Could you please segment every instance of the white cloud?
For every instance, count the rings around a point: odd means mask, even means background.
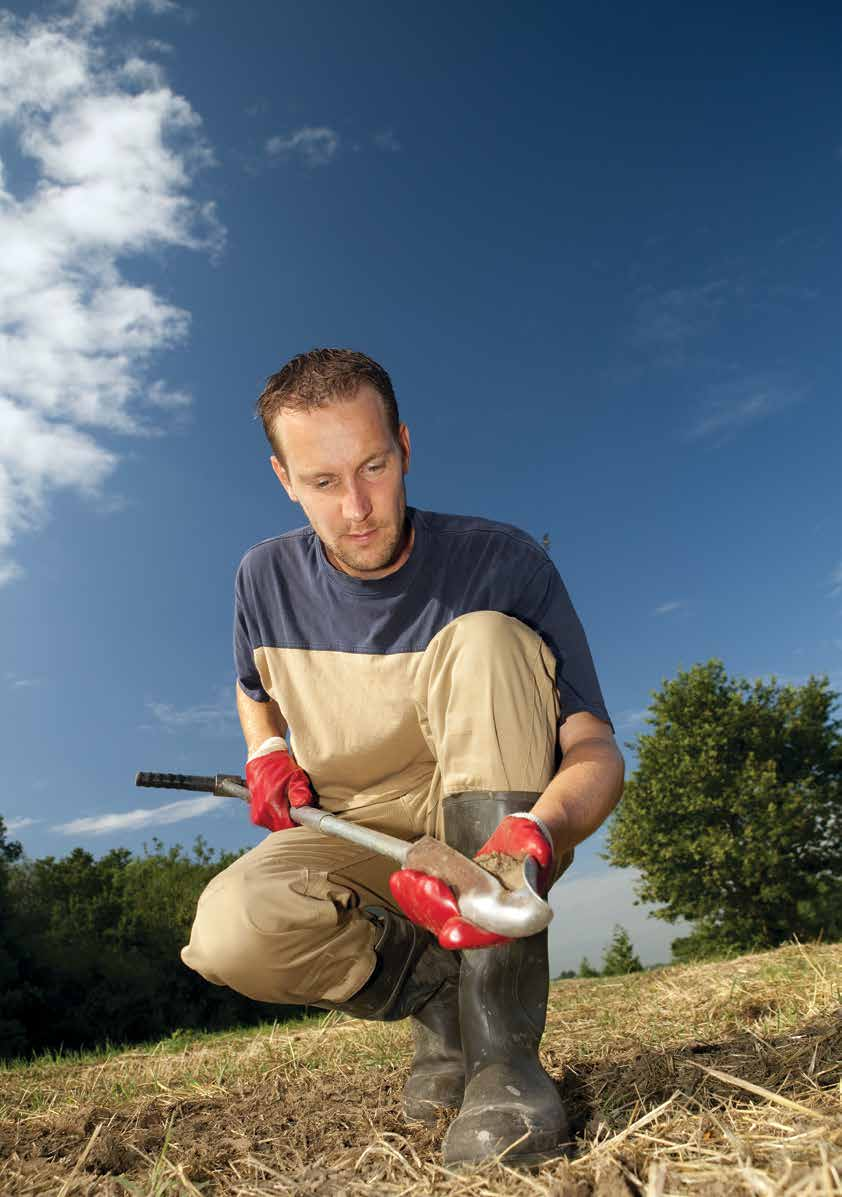
[[[81,0],[72,16],[25,20],[0,15],[0,126],[15,139],[17,150],[37,167],[36,183],[18,196],[0,168],[0,310],[0,553],[46,517],[51,492],[62,488],[97,497],[119,462],[114,450],[101,445],[96,430],[136,435],[159,431],[150,421],[190,403],[185,390],[149,375],[158,353],[184,340],[189,330],[189,313],[121,274],[121,259],[172,246],[218,251],[224,237],[211,206],[200,204],[189,194],[195,172],[214,161],[190,103],[167,87],[161,67],[136,55],[120,61],[103,29],[112,17],[132,14],[141,0]],[[22,575],[15,562],[0,557],[0,585]],[[159,12],[170,6],[161,0],[145,0],[145,6]]]
[[[12,818],[4,822],[7,833],[13,833],[24,829],[28,827],[41,822],[42,820],[29,817],[21,817],[17,818]]]
[[[685,369],[694,362],[696,375],[716,364],[725,382],[712,385],[697,399],[695,415],[679,435],[687,441],[708,440],[720,446],[746,428],[765,420],[804,398],[804,394],[782,377],[763,370],[737,378],[733,363],[717,362],[709,352],[701,355],[700,348],[715,330],[746,307],[746,284],[739,280],[719,279],[662,290],[649,285],[638,288],[634,295],[631,341],[647,360],[660,367],[674,370]]]
[[[648,708],[636,710],[631,709],[618,712],[614,720],[615,727],[619,731],[628,731],[643,727],[646,718],[649,714]]]
[[[5,677],[12,687],[17,688],[36,688],[42,685],[42,679],[37,677],[21,677],[12,671],[7,671]]]
[[[30,110],[41,115],[55,108],[67,96],[85,88],[91,69],[91,47],[82,40],[66,33],[63,24],[52,25],[32,21],[25,23],[14,21],[9,14],[0,14],[0,44],[4,68],[0,81],[0,120],[6,120],[22,111]]]
[[[175,823],[203,815],[227,805],[233,805],[230,799],[210,795],[192,799],[182,800],[152,809],[140,808],[129,812],[108,814],[78,819],[51,827],[51,830],[67,835],[99,835],[122,831],[129,831]]]
[[[152,89],[162,89],[165,84],[165,75],[161,65],[138,57],[132,57],[125,62],[121,69],[121,76],[131,85]]]
[[[664,615],[676,610],[683,608],[686,604],[682,601],[669,601],[658,606],[652,613],[656,616]]]
[[[151,53],[164,54],[174,54],[175,47],[170,43],[160,39],[153,39],[151,38],[146,40],[144,44],[146,49]]]
[[[86,434],[65,423],[47,420],[39,414],[16,404],[0,395],[0,552],[7,547],[18,532],[35,526],[43,515],[47,489],[70,487],[87,494],[96,493],[116,464],[116,457]]]
[[[161,726],[171,732],[180,732],[189,728],[207,730],[217,735],[230,733],[235,730],[239,731],[233,688],[220,690],[212,701],[182,708],[176,707],[169,703],[154,701],[146,703],[148,709]]]
[[[339,134],[329,127],[306,127],[298,130],[287,137],[273,136],[266,141],[266,151],[270,159],[277,159],[291,153],[297,153],[309,167],[327,165],[332,161],[339,147]]]
[[[76,8],[76,18],[84,28],[94,28],[105,24],[115,17],[131,15],[139,7],[149,7],[154,12],[161,13],[169,11],[176,6],[170,0],[78,0]]]
[[[12,561],[0,562],[0,588],[10,582],[19,580],[25,576],[25,572],[21,566],[17,563]]]
[[[159,380],[152,383],[147,390],[145,398],[147,403],[153,406],[170,410],[176,410],[188,407],[192,404],[192,396],[186,391],[169,388]]]
[[[710,388],[700,407],[700,412],[685,434],[688,440],[716,440],[717,445],[723,443],[745,428],[768,418],[804,398],[800,392],[789,389],[770,379],[758,378],[746,378]]]
[[[659,292],[651,287],[645,287],[638,291],[633,338],[640,346],[664,355],[665,363],[673,363],[681,357],[687,344],[709,330],[728,301],[732,287],[727,280],[715,280],[707,283],[674,288]]]

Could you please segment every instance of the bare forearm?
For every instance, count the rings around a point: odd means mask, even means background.
[[[244,694],[239,685],[235,685],[237,710],[248,753],[252,753],[267,739],[274,736],[285,737],[287,729],[287,725],[277,704],[273,700],[263,703],[254,701]]]
[[[572,747],[565,755],[558,771],[532,810],[548,827],[552,835],[556,854],[564,854],[586,839],[604,822],[621,797],[624,781],[624,760],[615,744],[602,740],[584,740]]]

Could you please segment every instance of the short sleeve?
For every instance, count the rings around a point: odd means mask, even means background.
[[[548,560],[535,572],[518,603],[522,610],[514,614],[539,633],[555,655],[558,667],[556,681],[560,702],[560,723],[576,712],[588,711],[614,728],[606,708],[584,629],[573,606],[565,586],[552,561]]]
[[[258,638],[254,632],[254,623],[246,597],[246,585],[243,566],[241,565],[236,576],[235,587],[233,640],[235,666],[238,684],[243,692],[251,699],[258,702],[269,702],[270,696],[263,687],[254,659],[254,649],[259,646]]]

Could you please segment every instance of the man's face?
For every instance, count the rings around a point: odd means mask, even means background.
[[[392,573],[406,561],[412,546],[405,533],[406,503],[404,477],[409,468],[410,444],[407,426],[400,425],[398,444],[392,438],[379,395],[370,384],[363,384],[351,400],[342,400],[309,412],[281,411],[273,431],[282,448],[287,465],[283,466],[275,455],[271,459],[273,470],[292,501],[300,504],[335,567],[355,577],[373,579]]]

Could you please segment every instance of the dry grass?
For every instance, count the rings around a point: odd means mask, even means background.
[[[446,1121],[434,1130],[402,1121],[399,1098],[408,1060],[408,1028],[402,1024],[366,1024],[329,1015],[323,1021],[186,1040],[79,1061],[49,1061],[0,1071],[0,1192],[18,1197],[108,1195],[267,1197],[402,1197],[411,1193],[433,1197],[500,1197],[514,1193],[547,1197],[668,1197],[673,1194],[815,1197],[842,1193],[842,946],[792,946],[770,953],[697,967],[675,967],[625,978],[568,981],[554,985],[543,1053],[546,1066],[558,1082],[577,1136],[575,1153],[532,1172],[516,1172],[500,1162],[457,1174],[442,1169],[438,1152]]]

